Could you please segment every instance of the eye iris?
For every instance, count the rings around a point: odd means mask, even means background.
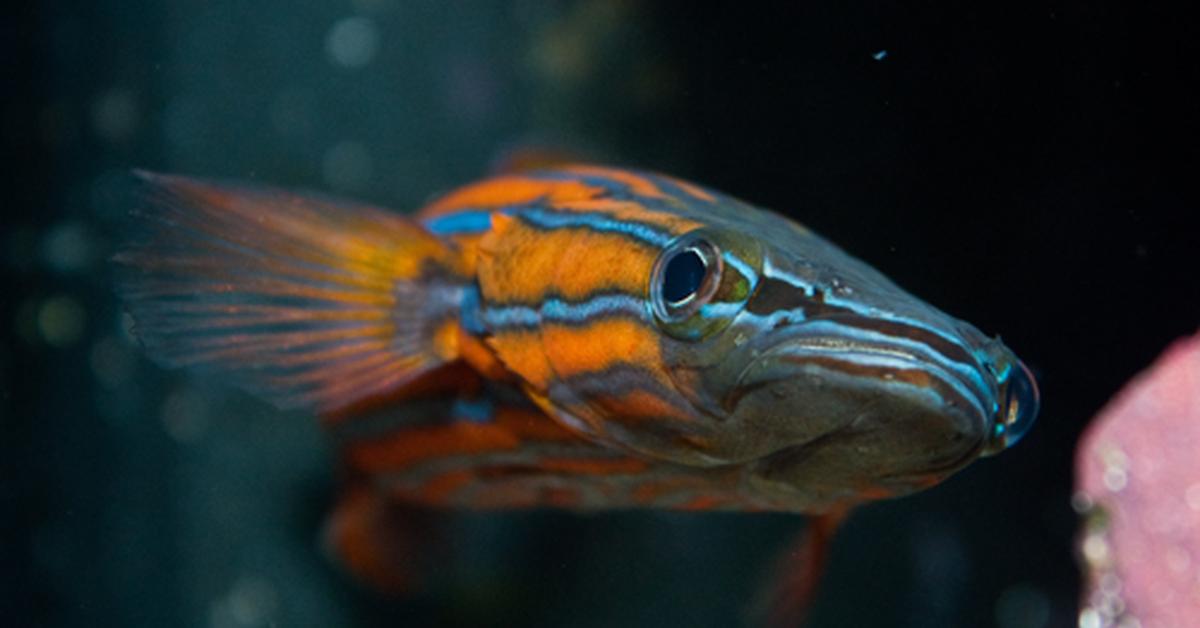
[[[663,272],[662,283],[662,297],[669,303],[676,304],[689,298],[698,291],[705,277],[707,270],[704,260],[698,252],[693,249],[687,249],[669,260]]]

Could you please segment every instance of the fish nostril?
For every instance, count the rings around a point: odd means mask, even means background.
[[[1007,371],[1006,381],[1001,382],[1004,400],[995,419],[994,425],[983,455],[992,455],[1010,447],[1021,439],[1028,431],[1034,422],[1038,413],[1040,404],[1040,396],[1035,379],[1027,367],[1018,360]]]

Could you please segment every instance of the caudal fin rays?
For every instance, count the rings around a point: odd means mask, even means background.
[[[444,244],[412,221],[373,206],[355,205],[266,188],[228,185],[140,172],[145,199],[132,213],[135,238],[114,257],[120,269],[119,290],[135,322],[135,332],[153,359],[171,367],[187,367],[228,376],[231,382],[285,408],[308,408],[325,414],[390,392],[415,377],[454,358],[452,347],[434,346],[436,328],[454,314],[454,257]]]

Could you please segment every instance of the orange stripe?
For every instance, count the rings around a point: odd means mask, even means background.
[[[554,205],[553,209],[567,211],[600,213],[621,221],[634,222],[660,227],[672,234],[680,234],[701,227],[701,223],[692,221],[670,212],[649,210],[644,205],[631,201],[622,201],[606,199],[586,199],[582,200],[566,202]]]
[[[627,186],[634,194],[645,197],[666,200],[671,200],[669,196],[665,194],[651,181],[633,172],[599,166],[583,165],[574,165],[563,168],[562,170],[583,176],[593,176],[607,178]]]
[[[461,358],[483,377],[494,380],[512,380],[512,373],[504,365],[489,346],[480,338],[471,335],[459,325],[457,329],[458,337],[457,341],[459,354]]]
[[[581,300],[599,291],[619,291],[635,295],[646,294],[650,275],[658,251],[618,234],[599,233],[580,228],[543,231],[525,225],[516,220],[505,224],[502,231],[489,234],[482,246],[483,256],[478,271],[482,293],[487,303],[494,305],[509,303],[536,304],[542,301],[548,293],[554,293],[568,300]]]
[[[643,367],[659,373],[662,363],[657,333],[638,322],[624,319],[610,319],[597,321],[584,327],[573,327],[558,325],[546,325],[543,331],[544,347],[555,373],[563,378],[599,371],[620,364],[630,364]]]
[[[677,509],[691,511],[699,511],[710,510],[720,505],[729,503],[729,499],[711,495],[701,495],[679,505]]]
[[[430,480],[420,489],[419,496],[428,502],[438,504],[445,503],[453,494],[469,484],[476,479],[473,469],[454,469],[436,476]]]
[[[542,346],[541,339],[536,331],[522,330],[505,330],[497,333],[487,341],[502,362],[513,372],[517,374],[536,389],[545,391],[552,376],[550,364]]]
[[[385,438],[353,444],[348,451],[351,462],[358,468],[368,471],[382,471],[399,469],[424,461],[447,456],[477,454],[501,450],[515,450],[521,445],[521,440],[506,427],[492,423],[486,424],[456,422],[450,424],[401,430]]]
[[[495,420],[499,424],[505,426],[524,441],[561,442],[577,440],[575,433],[560,425],[544,413],[537,410],[508,407],[502,407],[497,410]]]
[[[422,220],[464,208],[489,208],[515,204],[530,203],[541,200],[551,203],[556,203],[591,198],[603,194],[604,190],[576,181],[548,181],[519,176],[503,176],[463,187],[449,193],[426,207],[419,215]]]
[[[604,395],[596,399],[597,403],[609,411],[610,416],[619,419],[629,419],[633,420],[657,418],[687,421],[693,418],[691,415],[655,394],[646,390],[636,389],[619,396]]]
[[[460,355],[459,335],[460,327],[456,319],[447,319],[438,326],[431,340],[430,347],[437,358],[447,361],[454,359]],[[408,323],[413,324],[415,320]]]
[[[545,471],[586,475],[599,475],[630,474],[645,471],[649,466],[647,461],[634,458],[596,459],[554,458],[547,458],[539,461],[537,465]]]

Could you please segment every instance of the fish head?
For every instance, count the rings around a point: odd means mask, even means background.
[[[664,334],[664,368],[698,414],[703,437],[689,440],[715,461],[745,466],[747,480],[766,501],[806,512],[834,504],[909,493],[937,483],[978,457],[994,454],[1018,441],[1035,419],[1039,403],[1036,382],[1026,367],[1000,342],[905,292],[877,271],[800,226],[775,215],[745,207],[737,222],[719,223],[682,235],[663,250],[653,272],[648,296],[655,321]]]

